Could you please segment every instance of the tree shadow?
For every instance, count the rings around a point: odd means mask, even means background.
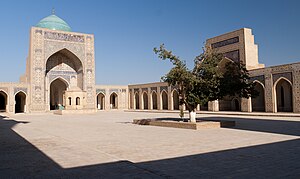
[[[246,177],[259,178],[295,178],[299,176],[300,172],[300,139],[274,143],[247,147],[201,154],[151,161],[135,163],[128,161],[121,160],[115,162],[69,168],[62,167],[25,139],[11,129],[16,125],[22,123],[12,119],[6,119],[0,115],[0,178],[225,178],[242,178]]]
[[[291,119],[287,120],[280,120],[262,119],[258,119],[250,118],[252,119],[247,118],[229,117],[204,117],[198,119],[205,120],[215,120],[217,121],[222,120],[235,121],[235,127],[230,127],[230,128],[242,130],[247,130],[252,131],[263,132],[288,135],[299,136],[300,136],[300,121],[292,121]]]

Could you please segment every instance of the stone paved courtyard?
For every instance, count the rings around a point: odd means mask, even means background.
[[[176,113],[155,113],[111,111],[113,112],[100,112],[88,115],[67,115],[61,116],[50,114],[23,114],[6,116],[0,113],[0,178],[88,178],[230,178],[298,178],[300,174],[300,117],[270,117],[240,116],[200,114],[196,117],[235,120],[237,124],[235,128],[229,128],[194,130],[135,125],[131,124],[132,119],[148,117],[178,117]]]

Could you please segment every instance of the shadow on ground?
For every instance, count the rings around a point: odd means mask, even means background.
[[[222,120],[235,121],[236,126],[234,127],[230,127],[230,128],[242,130],[247,130],[251,131],[264,132],[278,134],[291,135],[296,136],[300,136],[300,122],[298,121],[292,121],[292,119],[286,120],[281,120],[261,119],[242,118],[234,117],[204,117],[198,119],[205,120]]]
[[[13,126],[21,123],[11,119],[6,119],[0,115],[0,174],[0,178],[222,178],[226,177],[233,178],[242,178],[246,177],[261,178],[296,178],[300,173],[300,139],[268,144],[235,149],[181,157],[138,163],[133,163],[129,161],[121,161],[66,169],[62,167],[26,140],[12,130]]]

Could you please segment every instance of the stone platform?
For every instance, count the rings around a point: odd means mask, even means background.
[[[98,111],[94,109],[82,109],[80,110],[55,110],[54,109],[53,114],[59,115],[72,114],[86,114],[95,113]]]
[[[197,123],[193,123],[187,122],[178,121],[178,119],[172,118],[159,118],[155,119],[135,119],[133,120],[133,124],[144,125],[158,126],[165,127],[179,128],[188,129],[201,130],[199,129],[211,128],[230,127],[234,127],[235,125],[235,121],[221,120],[197,120]]]

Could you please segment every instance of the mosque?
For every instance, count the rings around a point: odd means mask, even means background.
[[[53,111],[60,114],[67,113],[91,113],[100,110],[113,110],[118,109],[123,110],[127,109],[132,110],[179,110],[179,97],[176,86],[170,86],[166,83],[162,82],[121,86],[95,85],[95,76],[94,35],[82,33],[73,32],[68,24],[63,20],[54,14],[51,15],[43,19],[30,29],[30,39],[29,52],[26,61],[26,69],[25,74],[21,76],[18,83],[0,83],[0,112],[15,113],[27,113],[48,112]],[[207,44],[231,60],[244,63],[249,71],[251,78],[255,84],[255,88],[261,93],[258,97],[251,99],[247,99],[236,97],[225,97],[224,99],[208,102],[206,105],[198,106],[198,110],[218,111],[273,112],[300,112],[300,63],[287,64],[278,66],[266,67],[258,62],[258,47],[255,43],[251,29],[243,28],[238,30],[208,39]]]

